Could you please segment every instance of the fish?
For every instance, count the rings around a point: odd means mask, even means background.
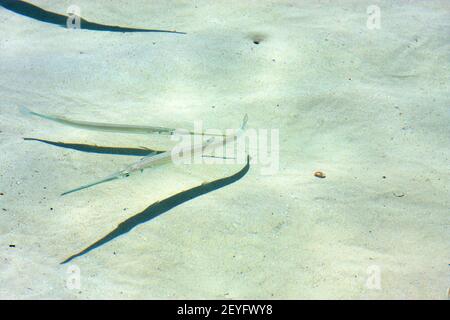
[[[20,109],[21,113],[27,115],[31,115],[62,124],[77,128],[91,130],[107,132],[125,133],[134,134],[150,134],[171,135],[175,134],[176,128],[171,128],[156,126],[142,126],[123,124],[116,124],[97,122],[92,122],[76,120],[72,120],[65,117],[53,115],[48,115],[35,112],[23,106]],[[179,130],[181,134],[217,136],[223,136],[225,135],[201,132],[195,132],[187,130],[182,132]]]
[[[159,154],[147,156],[136,162],[131,164],[125,168],[106,177],[97,181],[90,183],[62,193],[61,196],[76,192],[96,185],[118,179],[129,177],[132,173],[140,171],[141,172],[145,169],[156,164],[158,162],[163,162],[171,159],[173,154],[172,149]],[[224,145],[239,138],[243,134],[246,129],[249,115],[245,114],[241,127],[234,133],[226,136],[222,139],[216,139],[216,137],[210,137],[206,142],[199,144],[183,148],[180,149],[179,154],[184,154],[188,153],[193,154],[203,151],[208,147],[209,151],[220,145]]]
[[[79,187],[68,191],[61,194],[61,196],[65,195],[88,188],[96,185],[118,179],[129,177],[133,173],[138,171],[142,172],[146,168],[153,165],[157,162],[164,162],[164,160],[169,160],[171,157],[171,151],[165,151],[165,152],[155,155],[146,156],[139,161],[132,164],[123,169],[108,176],[102,179]],[[200,146],[196,146],[188,150],[184,151],[196,152],[199,148],[203,149],[211,143],[215,139],[212,137],[199,147]]]

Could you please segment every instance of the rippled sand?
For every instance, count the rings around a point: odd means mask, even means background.
[[[79,299],[104,298],[230,298],[447,299],[450,243],[449,217],[449,160],[450,140],[449,117],[450,5],[445,1],[377,2],[380,10],[380,28],[368,29],[367,4],[359,1],[169,1],[108,1],[108,5],[78,0],[81,15],[87,20],[117,26],[184,31],[187,35],[160,33],[121,33],[69,30],[28,18],[0,8],[0,298]],[[211,181],[231,176],[243,168],[242,164],[227,165],[159,166],[139,174],[62,197],[60,193],[103,177],[140,158],[133,156],[87,153],[22,138],[33,138],[59,142],[114,147],[165,150],[174,144],[168,137],[106,133],[77,129],[20,114],[21,105],[41,113],[62,115],[78,120],[188,128],[201,119],[207,128],[236,128],[246,112],[252,129],[279,129],[279,169],[271,175],[263,174],[262,165],[257,163],[238,181],[188,201],[62,265],[62,261],[86,248],[156,202]],[[63,15],[68,10],[64,1],[34,1],[35,5]],[[323,171],[327,178],[315,178],[314,171]],[[81,283],[71,282],[79,272]]]

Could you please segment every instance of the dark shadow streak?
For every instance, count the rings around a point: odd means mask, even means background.
[[[179,193],[166,199],[155,203],[148,207],[143,211],[133,216],[119,224],[116,229],[115,229],[99,240],[78,253],[71,256],[61,263],[62,264],[68,263],[75,258],[79,257],[97,248],[130,231],[137,226],[147,222],[183,203],[208,193],[224,187],[237,181],[246,175],[250,167],[250,158],[247,156],[247,165],[234,175],[207,183]]]
[[[164,152],[150,149],[132,148],[128,148],[108,147],[91,145],[83,144],[78,144],[58,142],[39,139],[31,138],[24,138],[24,140],[29,141],[36,141],[64,148],[73,149],[79,151],[91,153],[102,154],[118,155],[137,156],[146,156],[154,154],[155,155]]]
[[[0,6],[21,15],[43,22],[56,25],[67,28],[68,16],[62,15],[45,10],[28,2],[16,0],[0,0]],[[132,28],[116,26],[112,26],[100,24],[88,21],[80,17],[80,25],[81,29],[96,31],[123,32],[162,32],[167,33],[186,34],[181,32],[166,30],[148,29]]]

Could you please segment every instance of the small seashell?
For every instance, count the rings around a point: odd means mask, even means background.
[[[325,178],[326,176],[324,172],[320,171],[316,171],[315,173],[314,171],[314,176],[320,178]]]

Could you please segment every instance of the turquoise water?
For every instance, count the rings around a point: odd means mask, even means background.
[[[7,299],[181,298],[354,299],[447,299],[448,280],[449,226],[448,220],[449,96],[448,78],[450,9],[445,1],[379,2],[374,6],[358,1],[323,2],[311,1],[216,1],[174,2],[145,1],[94,3],[87,1],[66,2],[41,0],[28,3],[0,1],[0,149],[0,297]],[[169,161],[127,174],[121,171],[139,161],[173,149],[179,141],[166,128],[231,134],[240,128],[244,114],[248,115],[246,150],[228,156],[205,147],[223,139],[219,136],[211,140],[201,135],[195,146],[206,144],[199,161],[182,165]],[[61,197],[64,192],[107,178],[117,172],[124,175]],[[130,130],[149,128],[159,127],[156,133],[130,134]],[[21,112],[24,107],[58,121]],[[80,30],[73,12],[80,12]]]

